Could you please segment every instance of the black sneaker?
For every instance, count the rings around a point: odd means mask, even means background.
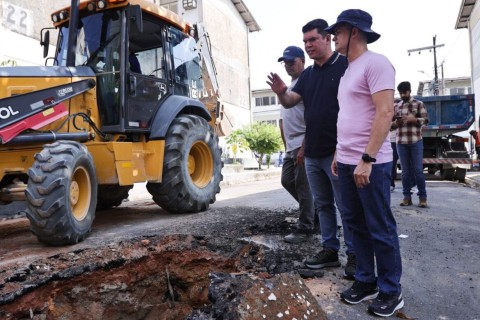
[[[309,240],[312,240],[313,238],[312,234],[302,230],[295,230],[294,232],[284,237],[284,241],[288,243],[292,243],[295,244],[305,242]]]
[[[338,253],[336,250],[329,248],[325,248],[315,255],[306,259],[304,263],[305,266],[311,269],[319,269],[327,267],[337,267],[341,265],[338,259]]]
[[[347,261],[344,272],[344,277],[349,280],[353,280],[355,279],[356,265],[356,258],[355,254],[347,254]]]
[[[369,312],[378,316],[387,317],[393,315],[396,311],[400,309],[404,306],[404,303],[401,292],[399,295],[392,295],[380,292],[377,297],[368,308]]]
[[[357,304],[365,300],[374,299],[376,298],[379,292],[376,282],[368,283],[359,281],[355,281],[352,286],[348,289],[342,292],[340,296],[346,302],[350,304]]]

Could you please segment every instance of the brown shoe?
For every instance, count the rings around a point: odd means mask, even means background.
[[[408,206],[412,205],[412,202],[411,198],[404,198],[400,204],[400,206]]]
[[[419,202],[418,207],[422,208],[426,208],[428,207],[427,204],[427,200],[425,199],[420,199]]]

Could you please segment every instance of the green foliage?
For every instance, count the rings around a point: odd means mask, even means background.
[[[255,123],[250,126],[244,127],[241,131],[245,139],[248,143],[249,149],[256,155],[259,165],[260,171],[264,155],[270,155],[275,152],[281,149],[283,144],[282,142],[279,128],[275,127],[274,125],[263,123]]]
[[[237,129],[232,132],[226,139],[227,144],[229,144],[234,157],[233,159],[233,163],[237,163],[237,153],[243,151],[248,150],[248,142],[246,141],[241,129]]]
[[[10,60],[10,59],[8,60],[4,60],[0,62],[0,66],[16,66],[17,64],[18,63],[14,60]]]

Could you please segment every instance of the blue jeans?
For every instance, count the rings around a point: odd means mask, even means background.
[[[286,189],[299,204],[300,213],[299,218],[299,229],[303,231],[312,232],[315,226],[315,210],[312,196],[307,178],[305,167],[304,165],[297,165],[296,161],[299,148],[286,153],[282,169],[281,182],[282,186]]]
[[[331,167],[333,155],[321,158],[315,158],[305,157],[305,165],[307,176],[317,213],[319,216],[323,248],[330,248],[338,251],[340,248],[340,242],[337,235],[338,224],[335,203],[339,211],[343,221],[343,204],[342,195],[339,191],[338,186],[338,177],[334,176],[331,171]],[[352,244],[352,237],[350,231],[342,220],[345,245],[346,243],[346,254],[355,254]]]
[[[397,169],[398,155],[396,145],[396,143],[392,142],[391,141],[391,145],[393,153],[392,169],[391,174],[391,187],[395,187],[395,182],[397,175]]]
[[[414,176],[414,181],[416,182],[418,190],[418,195],[420,199],[427,199],[425,177],[423,173],[423,140],[420,140],[412,144],[397,144],[397,148],[402,170],[402,180],[403,194],[405,198],[411,198],[412,193],[411,189],[413,186],[411,176]]]
[[[357,262],[355,278],[359,281],[366,282],[377,282],[380,291],[389,294],[397,294],[401,292],[400,280],[402,272],[402,267],[396,222],[390,207],[390,183],[392,162],[372,165],[372,171],[370,177],[370,184],[360,189],[356,187],[353,174],[356,166],[338,163],[339,186],[344,206],[344,221],[351,231]],[[375,274],[375,263],[377,272]]]

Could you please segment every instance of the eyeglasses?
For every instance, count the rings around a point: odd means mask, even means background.
[[[284,60],[280,62],[283,66],[293,66],[295,64],[295,60],[291,61]]]

